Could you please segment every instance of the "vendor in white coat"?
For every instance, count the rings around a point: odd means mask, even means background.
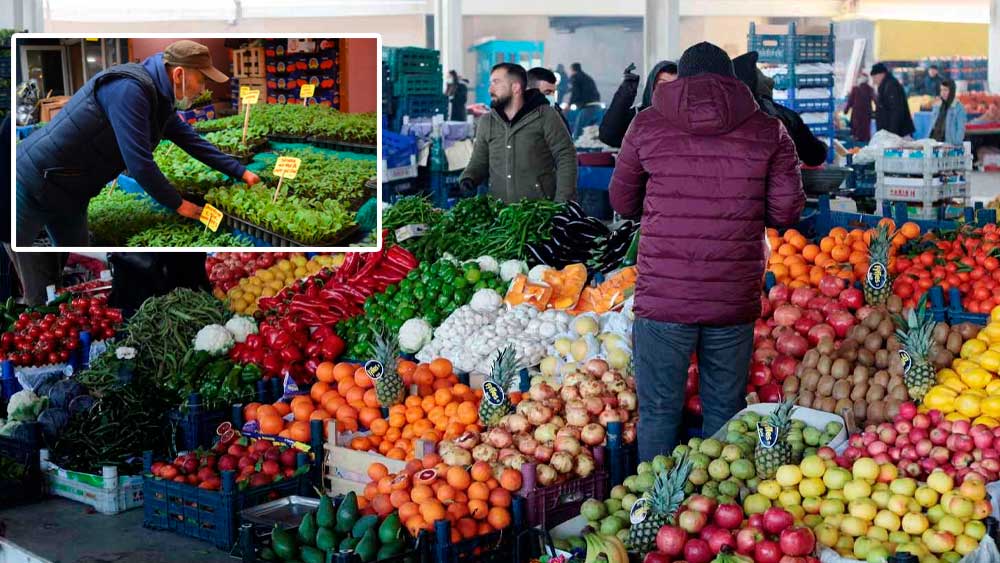
[[[954,80],[944,79],[940,86],[939,103],[935,105],[930,119],[933,125],[929,134],[929,138],[960,147],[964,142],[967,117],[964,106],[955,99],[956,92]]]

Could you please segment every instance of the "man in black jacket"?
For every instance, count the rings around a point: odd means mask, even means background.
[[[820,166],[827,160],[828,146],[816,137],[798,114],[793,110],[777,103],[773,99],[773,80],[762,73],[757,67],[758,53],[753,50],[732,60],[736,75],[750,90],[762,111],[782,121],[793,140],[800,161],[807,166]]]
[[[872,68],[870,74],[873,83],[877,91],[876,125],[878,130],[885,130],[902,137],[909,137],[914,133],[915,129],[909,109],[906,95],[902,86],[883,63],[876,63]]]
[[[570,64],[570,77],[571,87],[570,104],[578,111],[573,130],[573,139],[578,138],[586,126],[594,125],[597,121],[597,116],[599,108],[600,95],[593,78],[583,71],[580,62]]]
[[[527,71],[528,83],[528,89],[538,89],[546,98],[556,111],[566,126],[568,131],[573,132],[557,100],[558,78],[554,72],[544,67],[535,67]]]
[[[654,88],[661,83],[675,81],[678,76],[677,63],[665,60],[657,63],[649,73],[643,92],[641,103],[638,107],[633,107],[639,86],[640,76],[632,72],[634,65],[629,65],[624,74],[624,80],[615,93],[610,105],[601,121],[599,133],[599,139],[607,145],[616,148],[620,147],[623,138],[634,116],[651,105]]]

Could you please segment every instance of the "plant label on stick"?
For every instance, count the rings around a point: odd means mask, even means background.
[[[223,216],[222,212],[210,204],[206,204],[203,208],[199,220],[201,223],[205,224],[207,228],[214,232],[218,230]]]
[[[315,84],[303,84],[300,88],[300,98],[302,98],[303,104],[304,106],[307,105],[307,100],[315,95]]]
[[[293,157],[279,156],[274,166],[273,173],[279,180],[272,199],[272,203],[276,201],[281,189],[281,186],[284,179],[294,179],[301,164],[301,159]]]
[[[245,111],[246,106],[243,103],[242,99],[247,96],[250,90],[250,86],[240,86],[239,93],[239,98],[240,110],[241,112]]]
[[[260,91],[258,90],[248,90],[246,96],[241,96],[241,101],[245,106],[242,140],[242,144],[246,146],[246,139],[250,116],[251,106],[258,103]]]

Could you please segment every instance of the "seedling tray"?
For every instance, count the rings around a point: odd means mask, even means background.
[[[234,216],[226,214],[223,222],[229,227],[239,230],[253,237],[264,241],[272,246],[279,247],[313,246],[324,247],[333,246],[348,239],[357,233],[360,228],[356,225],[352,225],[343,229],[332,239],[314,244],[306,244],[273,232],[269,230]]]
[[[376,154],[377,150],[376,145],[371,145],[356,143],[352,143],[325,137],[314,136],[309,138],[309,142],[317,146],[333,150],[358,153],[367,154]]]

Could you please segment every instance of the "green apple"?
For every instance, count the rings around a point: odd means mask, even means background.
[[[963,521],[957,517],[952,515],[944,515],[936,525],[937,530],[947,532],[956,536],[964,533],[965,525]]]
[[[915,499],[921,507],[928,508],[938,503],[939,495],[937,491],[927,486],[921,486],[915,491],[914,496]]]
[[[841,535],[837,541],[835,546],[835,550],[839,553],[844,554],[853,554],[854,538],[848,535]]]
[[[721,482],[719,485],[720,494],[731,497],[739,497],[741,488],[739,481],[730,478]]]
[[[808,514],[814,514],[818,515],[820,510],[822,501],[819,497],[811,496],[809,497],[804,497],[802,501],[802,506],[804,511]]]
[[[931,507],[927,509],[926,514],[927,518],[931,524],[936,525],[947,515],[943,507],[939,504]]]
[[[806,514],[803,518],[803,524],[807,527],[811,529],[816,529],[814,528],[823,523],[823,519],[820,515],[816,514]]]
[[[622,485],[617,485],[611,489],[609,496],[613,499],[623,499],[628,492],[627,487]],[[628,481],[628,478],[625,479]]]
[[[827,498],[822,500],[820,506],[820,514],[825,517],[828,517],[836,515],[841,515],[845,513],[845,505],[843,501],[839,499],[831,499]]]
[[[917,484],[915,480],[911,478],[898,478],[890,482],[890,491],[895,494],[902,495],[909,497],[913,496],[917,488]]]
[[[982,539],[986,534],[986,527],[984,523],[980,521],[971,521],[966,524],[963,533],[968,536],[978,541]]]
[[[872,493],[871,485],[867,481],[856,478],[846,483],[844,487],[844,493],[845,499],[849,501],[859,499],[866,499],[871,497]],[[862,461],[860,458],[858,461]]]
[[[871,548],[878,545],[874,540],[866,537],[860,537],[855,539],[853,552],[855,557],[862,560],[866,559]]]
[[[758,493],[747,495],[743,502],[743,507],[744,511],[747,515],[764,513],[767,509],[771,507],[771,500],[762,494]]]
[[[665,471],[669,471],[673,465],[673,459],[661,454],[656,456],[655,456],[651,463],[653,471],[658,474]]]
[[[878,526],[871,526],[866,533],[865,537],[880,542],[888,542],[888,531],[885,529]]]
[[[852,479],[851,473],[842,468],[837,467],[828,469],[823,473],[823,481],[826,487],[831,490],[843,490],[846,483]]]
[[[737,445],[733,444],[728,444],[724,446],[721,452],[721,458],[727,462],[731,463],[737,460],[742,458],[742,451]]]
[[[887,508],[890,498],[891,500],[892,495],[889,491],[885,490],[881,490],[875,491],[870,495],[872,499],[881,510]]]
[[[955,495],[945,507],[945,511],[963,520],[968,520],[973,515],[974,509],[974,503],[965,497]]]
[[[708,471],[704,468],[693,468],[690,473],[688,477],[688,481],[697,486],[701,486],[708,482],[710,477]]]
[[[800,464],[802,475],[808,478],[818,478],[823,476],[826,471],[826,465],[824,460],[818,456],[812,455],[804,458]]]
[[[622,501],[619,499],[615,499],[606,499],[605,504],[607,513],[612,514],[622,509]]]
[[[621,508],[627,511],[630,511],[632,507],[639,498],[635,495],[630,493],[621,498]]]
[[[712,438],[703,440],[699,447],[699,452],[713,459],[719,458],[722,452],[723,446],[721,442]]]
[[[895,545],[901,545],[912,541],[910,535],[905,532],[901,530],[899,531],[889,533],[889,542]]]
[[[756,473],[754,465],[750,460],[742,459],[737,459],[730,463],[729,468],[731,475],[739,479],[746,480],[753,479]]]
[[[883,545],[872,546],[866,558],[866,563],[885,563],[887,560],[890,554],[889,550]]]

